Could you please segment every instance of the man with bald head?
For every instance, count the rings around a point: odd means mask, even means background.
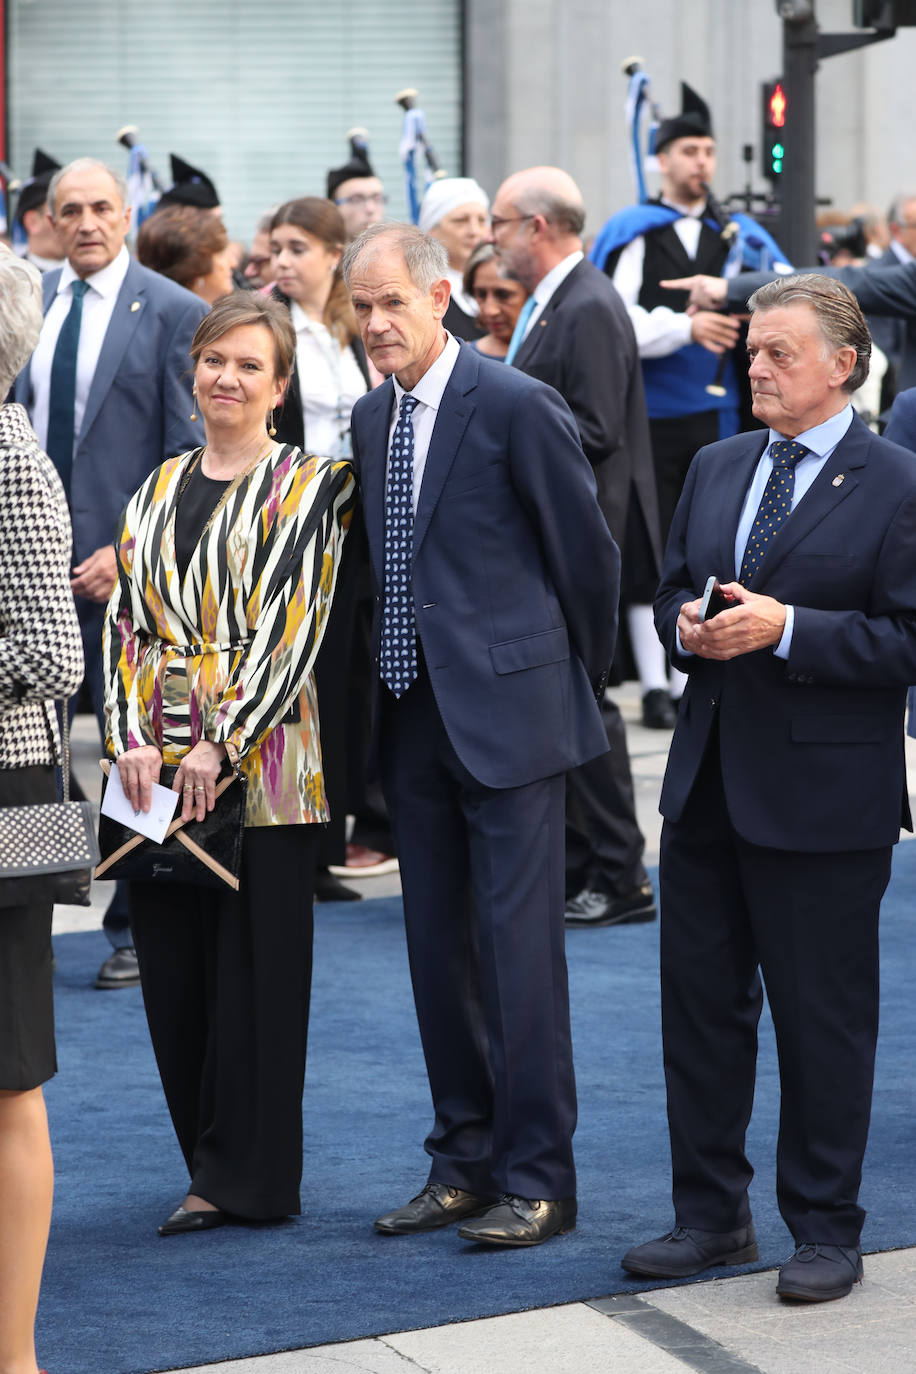
[[[62,269],[44,274],[44,322],[35,354],[15,384],[15,399],[26,406],[40,442],[58,469],[68,498],[73,529],[72,588],[83,634],[88,692],[104,736],[101,633],[104,611],[116,579],[114,540],[117,521],[129,498],[158,464],[202,440],[202,427],[192,420],[189,342],[207,307],[199,297],[130,259],[125,243],[131,216],[125,181],[101,162],[82,157],[56,172],[49,185],[47,208],[67,257]],[[140,982],[126,912],[126,896],[120,883],[105,918],[105,930],[115,950],[100,970],[97,987],[118,988]]]
[[[624,587],[621,600],[653,599],[661,558],[657,503],[642,379],[634,332],[624,304],[609,279],[583,257],[581,236],[586,214],[578,186],[566,172],[554,167],[535,167],[511,175],[498,190],[491,212],[491,236],[504,272],[520,281],[530,293],[505,360],[559,391],[571,409],[598,486],[600,504],[612,534],[623,553]],[[617,706],[607,699],[603,712],[611,751],[569,774],[567,844],[567,925],[598,926],[653,920],[655,901],[642,859],[644,841],[636,821],[632,783],[623,722]]]
[[[576,1225],[576,1190],[572,1143],[576,1114],[563,923],[564,773],[607,749],[599,710],[614,642],[619,556],[599,508],[595,484],[568,407],[554,391],[460,344],[442,325],[449,301],[448,260],[444,246],[411,225],[376,225],[365,231],[344,254],[343,269],[368,357],[390,380],[358,401],[352,413],[352,437],[377,596],[375,717],[381,778],[397,841],[414,996],[436,1114],[425,1146],[432,1160],[428,1182],[414,1199],[375,1220],[380,1234],[422,1233],[462,1221],[461,1237],[488,1246],[535,1246]]]

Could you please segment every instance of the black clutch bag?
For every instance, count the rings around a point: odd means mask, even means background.
[[[178,882],[200,886],[239,889],[247,782],[243,774],[224,770],[217,782],[215,807],[199,823],[195,818],[185,823],[179,815],[172,821],[162,842],[158,844],[104,815],[100,815],[98,836],[101,859],[95,871],[95,878],[168,883]],[[159,780],[162,786],[171,788],[178,765],[163,765]],[[100,765],[107,778],[112,765],[105,759]]]

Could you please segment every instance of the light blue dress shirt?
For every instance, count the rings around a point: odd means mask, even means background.
[[[819,425],[794,436],[795,441],[811,451],[795,465],[795,482],[790,515],[806,494],[852,423],[853,409],[848,402],[844,408]],[[787,440],[786,436],[770,428],[767,444],[762,454],[747,492],[736,531],[733,580],[738,579],[749,535],[762,499],[767,480],[773,468],[770,450],[773,443]],[[794,607],[787,604],[784,631],[773,653],[783,659],[788,659],[794,625]],[[680,634],[676,631],[678,649],[687,655],[680,641]]]
[[[843,409],[819,425],[794,436],[794,440],[811,451],[795,465],[795,482],[790,514],[804,497],[852,423],[853,409],[848,402]],[[770,450],[773,443],[786,440],[787,436],[770,429],[768,443],[759,461],[747,493],[737,528],[735,542],[735,580],[739,575],[750,532],[757,514],[766,484],[773,467]],[[794,607],[787,604],[785,627],[781,638],[774,650],[775,656],[788,659],[794,625]]]

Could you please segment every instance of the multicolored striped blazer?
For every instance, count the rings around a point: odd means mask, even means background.
[[[107,681],[108,748],[114,757],[131,748],[150,743],[162,750],[164,763],[176,763],[200,738],[234,744],[248,782],[246,826],[262,826],[325,821],[327,808],[322,777],[317,699],[311,670],[322,637],[334,589],[341,547],[353,511],[355,484],[349,463],[306,455],[289,445],[277,445],[235,492],[201,540],[183,578],[178,573],[175,549],[175,515],[183,478],[199,449],[169,460],[154,471],[124,509],[116,541],[120,577],[110,600],[103,636]]]

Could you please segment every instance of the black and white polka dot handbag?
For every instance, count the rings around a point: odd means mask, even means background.
[[[64,800],[33,804],[0,806],[0,908],[39,904],[47,902],[88,906],[92,870],[100,857],[91,802],[69,801],[69,727],[65,709],[62,733]]]

